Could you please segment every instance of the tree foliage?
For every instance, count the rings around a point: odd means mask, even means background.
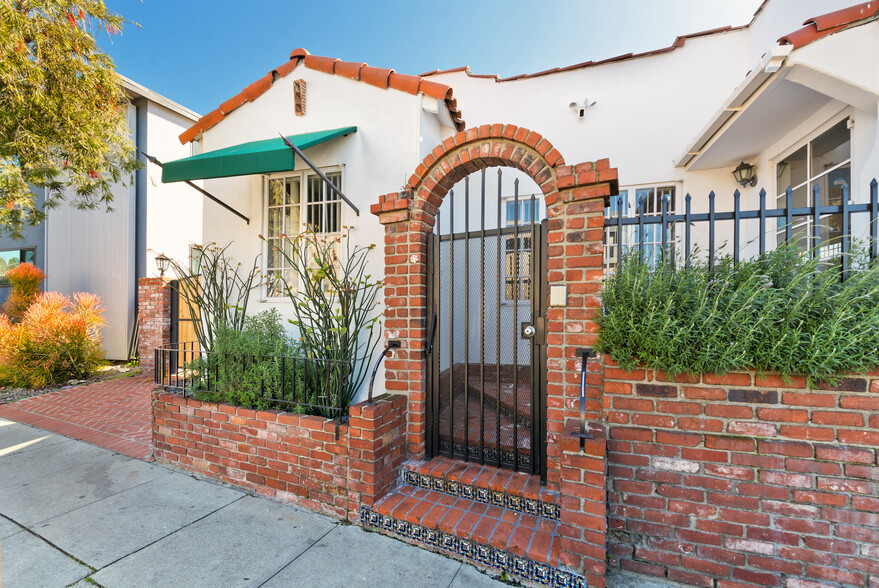
[[[19,235],[23,226],[40,222],[46,214],[37,204],[32,189],[45,190],[47,208],[55,206],[65,198],[76,208],[108,207],[113,200],[112,187],[119,182],[128,182],[132,171],[140,167],[127,124],[127,99],[111,59],[98,48],[94,35],[101,32],[115,34],[120,31],[125,19],[106,8],[102,0],[0,0],[0,231]]]

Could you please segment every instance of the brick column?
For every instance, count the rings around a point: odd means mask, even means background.
[[[171,344],[171,315],[170,311],[171,297],[170,279],[160,278],[141,278],[138,282],[138,313],[139,323],[138,346],[140,362],[140,367],[143,373],[147,373],[154,368],[154,348]]]
[[[560,167],[557,172],[558,192],[547,196],[548,232],[548,286],[566,287],[568,300],[564,307],[549,307],[547,314],[547,429],[548,433],[547,482],[550,489],[557,490],[560,479],[560,438],[569,419],[578,418],[581,375],[581,357],[577,349],[594,346],[597,341],[596,317],[601,311],[600,292],[603,274],[604,208],[606,198],[616,192],[617,170],[610,167],[607,158],[598,161]],[[587,367],[586,410],[588,419],[600,419],[602,410],[603,367],[600,361],[591,361]]]
[[[595,438],[582,440],[573,434],[579,431],[579,421],[572,419],[566,422],[564,431],[558,440],[561,452],[560,517],[563,526],[560,532],[563,536],[560,547],[560,564],[582,572],[585,576],[587,585],[603,588],[605,584],[607,519],[606,514],[606,439],[604,426],[596,422],[588,423],[588,430]]]
[[[401,395],[381,395],[373,404],[361,403],[349,407],[349,445],[348,456],[349,520],[358,520],[360,504],[371,507],[397,482],[400,467],[405,457],[406,408],[407,398]]]
[[[385,226],[385,338],[402,340],[402,347],[394,351],[394,358],[386,360],[385,387],[389,390],[408,394],[407,452],[410,459],[423,459],[425,455],[427,363],[424,355],[426,332],[425,322],[427,309],[427,238],[433,229],[432,223],[424,222],[424,211],[410,211],[411,192],[400,192],[381,196],[378,204],[372,206],[372,212],[379,217],[379,222]]]

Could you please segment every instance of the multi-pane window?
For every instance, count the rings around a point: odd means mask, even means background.
[[[810,141],[777,163],[776,168],[778,194],[777,199],[778,209],[786,206],[786,187],[792,188],[793,207],[798,208],[814,206],[814,188],[818,186],[821,206],[838,206],[842,204],[843,186],[851,186],[851,135],[848,125],[848,119],[844,119],[814,139]],[[828,259],[838,256],[841,251],[842,214],[822,215],[819,230],[821,259]],[[817,244],[810,243],[813,232],[812,217],[800,217],[793,220],[792,239],[805,250]],[[778,241],[785,240],[785,218],[778,218]]]
[[[0,277],[9,270],[15,267],[21,263],[34,263],[35,257],[35,249],[15,249],[11,250],[0,251]]]
[[[505,301],[529,301],[531,297],[532,240],[531,234],[515,236],[508,236],[504,239],[505,245],[505,292],[504,297]]]
[[[658,224],[645,225],[641,235],[637,226],[624,226],[622,235],[618,235],[618,228],[615,223],[620,214],[624,218],[637,217],[642,207],[644,216],[661,216],[663,198],[668,198],[666,214],[675,214],[677,202],[677,191],[674,185],[621,188],[618,195],[610,197],[610,205],[605,210],[604,268],[606,277],[612,274],[619,262],[621,254],[625,254],[627,248],[644,244],[644,260],[651,265],[657,264],[662,256],[662,226]],[[667,255],[673,255],[676,242],[675,226],[671,225],[667,230],[666,240],[668,248]]]
[[[517,224],[521,225],[539,221],[539,204],[541,196],[535,198],[532,207],[531,196],[529,195],[519,197],[517,209],[517,203],[515,199],[507,200],[505,204],[505,214],[506,226],[513,226]]]
[[[266,255],[267,297],[285,296],[284,283],[294,290],[298,287],[297,277],[289,262],[279,249],[290,255],[292,251],[287,237],[293,238],[307,227],[321,237],[336,237],[341,231],[341,199],[318,175],[301,172],[268,179],[267,192],[266,240],[268,245]],[[337,188],[341,189],[341,172],[330,172],[325,175]]]

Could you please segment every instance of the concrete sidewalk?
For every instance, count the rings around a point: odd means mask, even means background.
[[[477,587],[504,586],[473,567],[319,515],[257,497],[42,430],[0,418],[0,575],[2,588],[75,587],[137,587],[336,586]]]

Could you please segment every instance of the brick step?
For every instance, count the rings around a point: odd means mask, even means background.
[[[420,487],[403,484],[370,508],[366,506],[361,507],[361,524],[423,547],[439,550],[448,555],[513,575],[525,581],[560,587],[586,587],[583,576],[559,568],[559,556],[562,539],[559,534],[560,522]]]
[[[438,428],[441,442],[449,442],[449,421],[454,421],[451,430],[451,439],[456,452],[463,455],[465,435],[467,439],[468,451],[470,455],[480,455],[480,432],[482,437],[482,447],[485,452],[495,455],[499,452],[503,461],[512,463],[517,457],[521,465],[526,458],[530,460],[531,446],[531,429],[527,424],[517,423],[502,412],[499,416],[496,409],[488,405],[482,408],[477,397],[470,396],[466,405],[463,394],[456,397],[451,407],[447,405],[442,408],[439,417]]]
[[[539,477],[474,463],[463,462],[442,457],[437,457],[428,461],[414,462],[405,462],[401,470],[403,484],[437,492],[445,495],[462,498],[516,512],[553,520],[559,520],[559,493],[549,491],[540,484]]]
[[[469,398],[475,399],[477,407],[483,401],[487,412],[491,410],[511,419],[515,419],[521,424],[527,426],[531,421],[531,367],[524,365],[502,365],[499,370],[496,365],[487,365],[483,367],[478,364],[470,364],[465,368],[465,364],[456,364],[452,372],[452,387],[455,397],[464,396],[465,382]],[[440,391],[449,391],[449,369],[440,375]]]

